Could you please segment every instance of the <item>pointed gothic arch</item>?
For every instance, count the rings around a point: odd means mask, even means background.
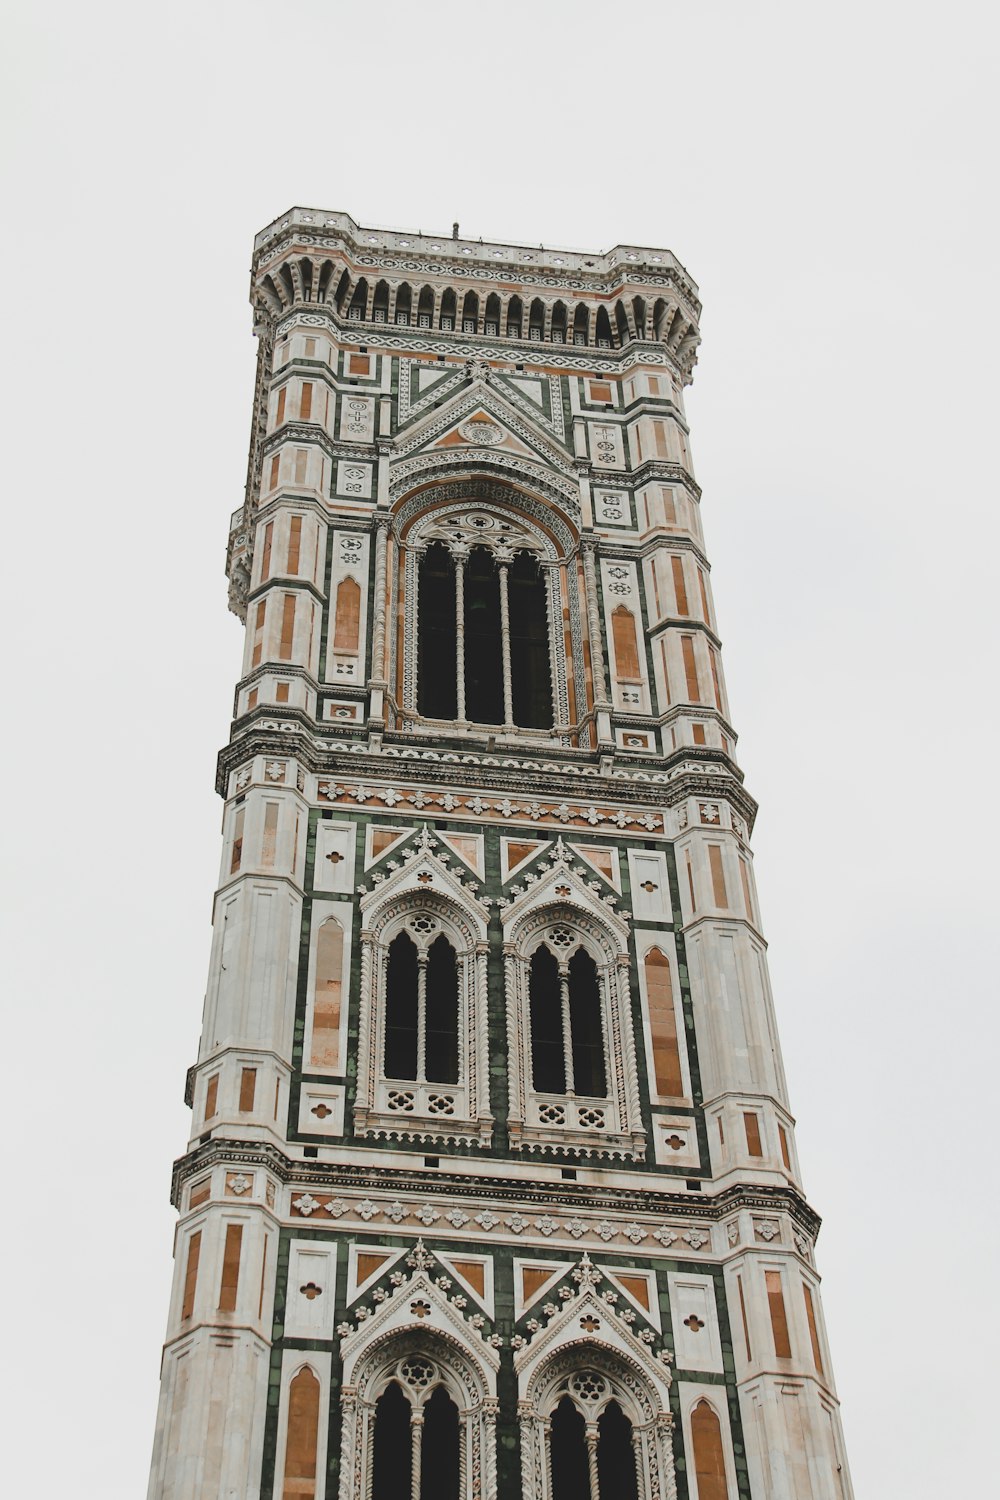
[[[520,1415],[523,1500],[588,1500],[651,1500],[676,1494],[671,1440],[668,1384],[649,1357],[614,1345],[611,1340],[573,1339],[539,1355],[535,1364],[523,1364],[520,1371]]]
[[[344,1450],[355,1456],[342,1470],[340,1500],[442,1500],[496,1500],[495,1422],[497,1405],[493,1379],[470,1343],[463,1344],[456,1332],[408,1326],[377,1335],[346,1358],[342,1398]]]
[[[645,1151],[645,1138],[641,1118],[626,935],[613,931],[603,910],[590,904],[591,893],[574,882],[558,884],[570,896],[553,899],[554,889],[540,889],[538,903],[519,915],[516,904],[505,923],[505,983],[508,1032],[508,1128],[514,1149],[640,1159]],[[583,1092],[601,1087],[601,1094]]]
[[[401,619],[401,630],[389,640],[390,706],[406,726],[427,719],[451,722],[463,732],[547,736],[569,744],[586,709],[583,616],[578,569],[572,564],[577,541],[565,500],[543,499],[479,476],[402,494],[394,516],[393,574],[385,612]],[[422,461],[434,467],[439,460],[431,453]]]
[[[441,888],[380,889],[374,906],[368,897],[363,930],[355,1128],[358,1134],[405,1140],[435,1140],[487,1145],[492,1134],[487,1051],[487,929],[483,914],[462,898],[461,886],[446,889],[447,867],[434,863]]]

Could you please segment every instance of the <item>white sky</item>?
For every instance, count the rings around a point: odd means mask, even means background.
[[[7,1442],[1,1467],[7,1492],[133,1500],[145,1492],[171,1265],[170,1163],[187,1138],[182,1083],[197,1044],[219,844],[213,760],[227,733],[242,632],[227,610],[223,566],[228,514],[242,502],[254,360],[247,291],[253,233],[293,203],[344,210],[361,222],[520,240],[602,250],[622,240],[671,247],[702,287],[704,347],[688,405],[730,693],[750,790],[758,797],[757,871],[807,1191],[826,1221],[819,1245],[825,1304],[858,1500],[928,1500],[995,1487],[996,1111],[995,807],[989,789],[996,742],[996,490],[985,429],[996,394],[996,176],[990,7],[897,4],[361,5],[326,3],[62,4],[9,12],[0,87],[5,175],[3,601],[8,606],[4,938],[11,1038],[2,1093],[16,1145],[5,1175]]]

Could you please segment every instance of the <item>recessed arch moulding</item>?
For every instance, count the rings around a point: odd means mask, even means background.
[[[568,495],[543,482],[514,481],[489,472],[486,464],[471,466],[462,474],[432,472],[418,488],[400,484],[401,494],[393,497],[386,613],[398,626],[389,644],[389,728],[412,728],[421,723],[417,633],[420,604],[420,559],[433,544],[444,548],[455,562],[463,565],[477,548],[489,554],[498,566],[509,567],[526,554],[534,563],[544,584],[548,658],[552,700],[551,728],[531,730],[519,725],[518,736],[584,746],[589,744],[594,699],[585,663],[586,611],[583,607],[578,509]],[[496,724],[500,733],[515,726]],[[459,730],[469,723],[459,716]]]

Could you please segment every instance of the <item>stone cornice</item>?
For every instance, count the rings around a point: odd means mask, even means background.
[[[524,767],[527,761],[533,794],[547,801],[599,802],[645,809],[671,807],[689,797],[727,798],[751,827],[758,807],[743,785],[740,769],[713,747],[684,747],[667,759],[629,760],[626,775],[603,775],[594,764],[578,758],[560,768],[555,761],[513,754],[483,755],[459,746],[454,761],[442,761],[440,742],[432,760],[422,760],[420,744],[408,737],[399,737],[399,746],[418,753],[413,757],[369,750],[366,737],[349,748],[345,742],[324,746],[316,735],[295,732],[289,719],[280,727],[251,722],[218,754],[216,790],[225,797],[230,774],[258,755],[293,758],[309,773],[334,780],[406,786],[480,791],[489,796],[523,798]],[[309,722],[304,714],[297,715],[304,724]]]
[[[544,1210],[665,1214],[717,1221],[740,1209],[771,1213],[786,1211],[814,1238],[822,1220],[793,1185],[734,1184],[717,1195],[667,1189],[668,1174],[654,1168],[642,1173],[622,1167],[606,1169],[616,1182],[605,1187],[592,1183],[503,1178],[494,1175],[378,1164],[375,1151],[355,1162],[294,1161],[273,1144],[215,1137],[174,1161],[170,1201],[177,1207],[184,1182],[216,1164],[270,1170],[282,1183],[327,1192],[375,1190],[450,1202],[459,1196]]]
[[[688,299],[699,314],[701,310],[697,284],[670,249],[617,244],[606,252],[578,251],[476,239],[360,227],[348,213],[293,206],[254,236],[254,272],[268,265],[287,244],[297,242],[308,248],[341,250],[362,269],[381,264],[409,275],[452,276],[503,281],[504,285],[542,286],[610,292],[628,284],[672,287]]]

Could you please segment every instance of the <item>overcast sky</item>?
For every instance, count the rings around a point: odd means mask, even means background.
[[[7,1175],[5,1366],[15,1385],[1,1470],[7,1493],[132,1500],[145,1493],[171,1266],[170,1164],[188,1136],[182,1089],[199,1031],[219,849],[213,760],[226,736],[242,646],[222,575],[228,516],[242,502],[255,352],[246,292],[253,233],[294,203],[347,211],[362,223],[465,234],[604,251],[619,241],[671,247],[702,288],[704,341],[688,408],[740,758],[761,808],[755,837],[758,879],[806,1189],[825,1220],[817,1255],[858,1500],[930,1500],[995,1490],[996,1365],[996,897],[996,483],[986,424],[996,425],[995,38],[987,5],[702,3],[519,5],[275,3],[54,4],[8,10],[1,91],[4,167],[4,597],[7,618],[5,963],[10,1027],[3,1097],[15,1142]]]

